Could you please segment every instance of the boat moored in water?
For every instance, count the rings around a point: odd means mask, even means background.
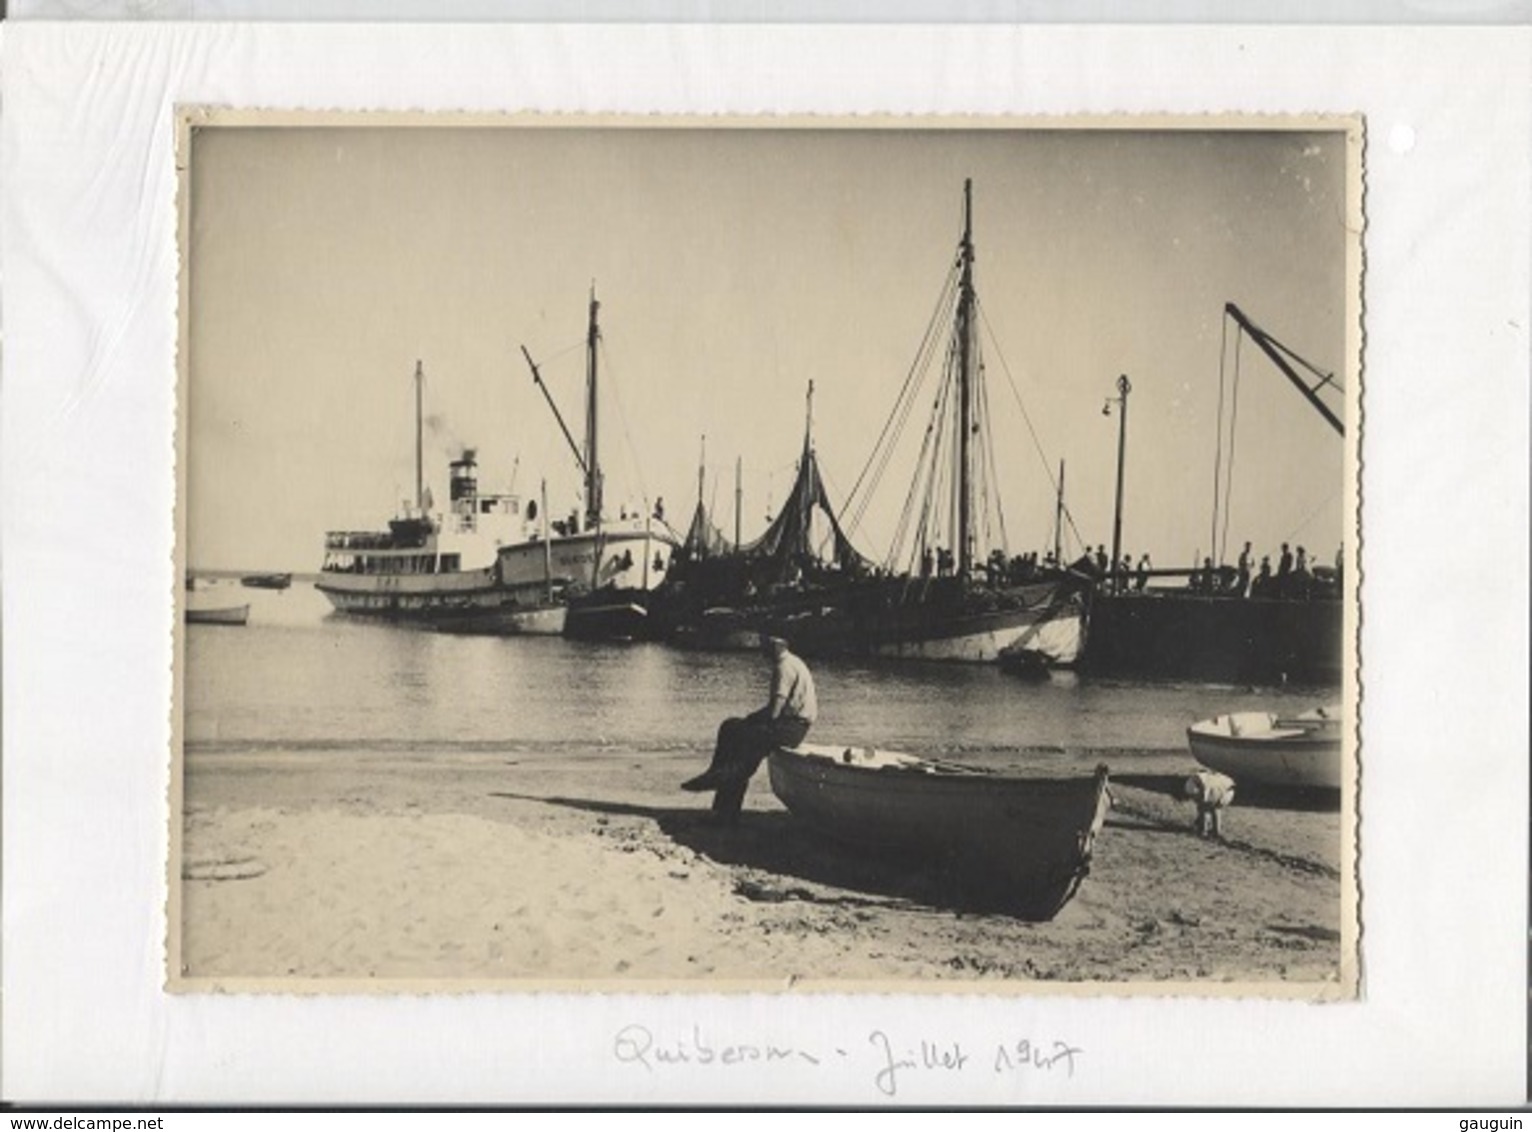
[[[250,607],[247,603],[233,606],[200,606],[188,605],[185,611],[185,619],[188,624],[196,624],[230,626],[244,626],[248,622]]]
[[[545,397],[584,477],[584,529],[576,533],[579,515],[571,515],[563,537],[551,549],[554,568],[570,580],[564,596],[568,607],[563,631],[566,636],[589,640],[636,640],[650,636],[650,606],[653,592],[664,584],[677,545],[666,527],[657,501],[652,515],[621,512],[614,522],[603,509],[604,479],[600,461],[598,380],[601,337],[598,320],[600,306],[593,289],[589,299],[586,341],[585,444],[577,447],[528,349],[521,347],[535,384]],[[516,574],[515,564],[501,556],[507,585]]]
[[[557,574],[538,531],[535,508],[525,513],[517,496],[479,492],[476,453],[466,449],[450,466],[450,508],[444,513],[432,513],[429,491],[421,481],[414,506],[389,522],[384,531],[331,531],[326,535],[323,565],[315,586],[338,612],[439,626],[456,619],[500,613],[507,604],[533,604],[566,585],[569,576]],[[561,548],[560,560],[590,553],[588,542]]]
[[[964,182],[962,231],[936,311],[923,337],[920,352],[846,509],[854,520],[865,512],[917,403],[928,395],[927,374],[939,370],[933,408],[893,543],[880,569],[842,548],[847,536],[831,513],[840,578],[824,597],[794,609],[788,602],[770,626],[805,652],[921,660],[993,663],[1005,648],[1031,648],[1047,653],[1058,666],[1076,662],[1084,642],[1085,605],[1078,581],[1058,571],[1047,577],[1017,568],[1005,545],[980,332],[982,317],[975,283],[971,180]],[[816,502],[830,514],[811,445],[806,442],[794,502]],[[986,543],[990,532],[999,533],[999,545]],[[947,348],[936,347],[946,334]]]
[[[884,750],[808,744],[775,750],[768,759],[772,790],[795,818],[828,837],[859,848],[910,855],[945,867],[956,883],[981,896],[985,906],[1028,920],[1051,920],[1075,894],[1089,870],[1094,844],[1109,807],[1107,768],[1099,766],[1094,774],[1061,775],[1044,773],[991,772]]]
[[[241,583],[244,587],[277,590],[284,590],[290,588],[292,581],[292,573],[272,573],[268,574],[247,575],[241,579]]]
[[[435,512],[422,470],[422,365],[416,366],[416,500],[380,531],[331,531],[326,535],[324,561],[315,586],[340,613],[413,623],[446,631],[511,634],[569,632],[571,619],[567,607],[582,594],[605,589],[643,591],[664,579],[672,544],[640,518],[604,524],[594,508],[582,523],[578,511],[558,522],[550,519],[545,501],[524,503],[514,494],[481,491],[475,450],[466,449],[449,465],[449,509]]]
[[[1240,784],[1309,789],[1340,790],[1342,781],[1341,706],[1334,705],[1291,716],[1255,711],[1221,715],[1194,724],[1186,731],[1192,755],[1204,766],[1227,775]]]
[[[1053,661],[1051,656],[1045,651],[1018,643],[1001,650],[997,659],[1001,671],[1021,679],[1037,682],[1045,681],[1049,679]]]
[[[188,572],[185,581],[183,614],[186,624],[196,624],[230,626],[245,626],[248,621],[251,606],[247,603],[232,602],[224,594],[225,587],[217,582],[198,577]]]
[[[431,627],[439,631],[464,635],[509,636],[558,636],[564,633],[567,607],[562,601],[520,603],[508,598],[501,606],[442,617],[432,622]]]
[[[766,531],[752,543],[739,541],[736,501],[736,534],[731,548],[709,534],[700,474],[698,514],[680,557],[675,586],[665,592],[671,639],[697,648],[730,648],[759,635],[783,636],[804,656],[994,663],[1005,649],[1033,649],[1061,668],[1075,664],[1084,648],[1087,582],[1058,569],[1040,570],[1008,555],[999,503],[979,329],[982,320],[973,278],[972,185],[964,182],[963,232],[935,315],[922,340],[919,356],[845,508],[852,521],[845,525],[830,503],[813,442],[813,382],[809,386],[808,423],[792,489]],[[942,358],[934,406],[891,550],[879,565],[853,547],[849,532],[865,512],[916,404],[930,392],[921,384]],[[1000,545],[984,545],[989,532],[998,532]],[[947,349],[935,346],[949,329]]]

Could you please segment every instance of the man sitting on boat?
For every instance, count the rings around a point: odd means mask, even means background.
[[[786,641],[777,637],[763,638],[762,653],[773,663],[768,703],[745,718],[728,718],[719,728],[713,759],[706,772],[682,784],[684,789],[695,792],[716,790],[712,811],[718,821],[733,825],[738,820],[749,781],[762,762],[777,747],[795,747],[802,743],[817,714],[817,701],[812,675],[804,662],[790,651]]]

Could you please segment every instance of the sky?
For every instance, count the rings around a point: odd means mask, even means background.
[[[683,529],[694,505],[705,438],[706,497],[732,532],[735,459],[743,465],[743,536],[753,538],[791,485],[812,380],[814,445],[832,497],[840,505],[866,463],[914,359],[961,234],[963,179],[973,178],[976,283],[986,322],[985,352],[996,466],[1012,553],[1051,546],[1057,466],[1066,461],[1066,503],[1084,541],[1111,544],[1119,420],[1102,412],[1120,373],[1130,377],[1122,546],[1172,566],[1210,552],[1219,435],[1220,384],[1228,419],[1235,372],[1222,309],[1229,300],[1300,356],[1346,379],[1346,325],[1358,299],[1347,293],[1346,136],[1338,131],[454,125],[340,125],[199,127],[191,150],[187,404],[188,560],[191,568],[317,570],[326,529],[378,529],[414,491],[414,364],[425,365],[426,480],[445,501],[447,463],[464,445],[478,449],[481,487],[535,497],[543,480],[555,513],[574,507],[581,474],[519,351],[530,351],[578,440],[583,428],[584,334],[591,287],[602,304],[602,452],[609,512],[663,498],[667,517]],[[1248,340],[1241,349],[1226,555],[1250,539],[1258,556],[1291,541],[1328,562],[1343,538],[1345,444]],[[852,538],[873,559],[884,557],[914,469],[911,450],[897,454]]]

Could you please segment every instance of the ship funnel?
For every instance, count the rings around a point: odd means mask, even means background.
[[[473,449],[465,449],[459,459],[453,461],[450,466],[450,498],[455,510],[460,509],[459,504],[466,503],[468,512],[472,512],[477,493],[476,454]]]

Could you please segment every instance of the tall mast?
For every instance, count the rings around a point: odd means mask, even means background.
[[[542,522],[542,536],[544,557],[545,589],[545,600],[550,604],[553,600],[553,591],[551,553],[551,540],[547,507],[546,478],[540,482],[540,515]]]
[[[1112,556],[1108,576],[1111,580],[1111,589],[1115,592],[1120,588],[1119,569],[1120,558],[1124,482],[1125,450],[1128,404],[1131,384],[1126,374],[1119,376],[1117,383],[1119,411],[1119,437],[1113,531]]]
[[[709,531],[712,525],[711,517],[704,508],[706,453],[706,436],[702,434],[698,473],[698,500],[696,512],[701,521],[699,532],[702,541],[697,553],[700,558],[707,558],[709,551]]]
[[[813,459],[813,442],[812,438],[814,383],[811,379],[808,383],[806,398],[804,445],[798,471],[798,482],[803,482],[802,478],[810,472],[810,463]],[[800,527],[795,536],[796,552],[806,557],[810,554],[811,533],[807,510],[800,515]]]
[[[737,456],[736,463],[734,525],[734,547],[737,552],[741,544],[742,478],[742,458]]]
[[[959,453],[957,574],[961,577],[969,577],[972,569],[971,462],[970,442],[972,429],[972,315],[974,306],[971,179],[964,179],[964,228],[960,247],[961,277],[956,329],[959,349]]]
[[[806,416],[804,450],[805,455],[812,451],[813,402],[814,390],[814,382],[809,380],[806,399]]]
[[[587,528],[594,528],[599,525],[602,513],[602,478],[598,457],[598,352],[599,336],[598,320],[599,304],[591,287],[587,344],[587,397],[585,470],[586,474]]]
[[[415,433],[416,511],[419,516],[424,514],[423,435],[423,386],[424,378],[422,361],[418,359],[414,376],[415,382]]]
[[[1062,566],[1062,525],[1064,502],[1065,474],[1065,463],[1061,458],[1058,486],[1056,513],[1054,552],[1055,563]]]

